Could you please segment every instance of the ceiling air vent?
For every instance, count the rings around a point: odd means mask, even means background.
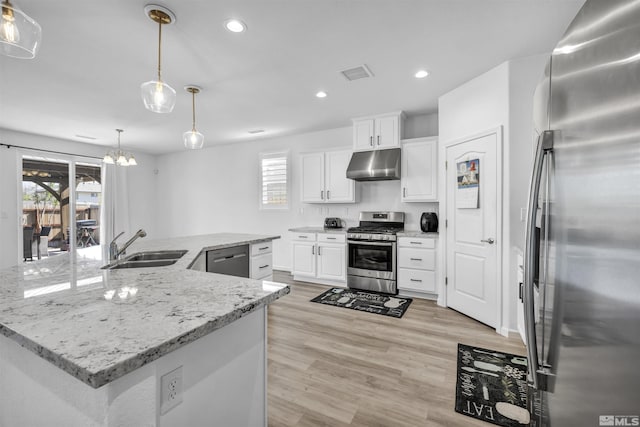
[[[339,71],[347,80],[351,81],[359,79],[373,77],[372,73],[365,64],[364,64],[357,67],[345,70]]]

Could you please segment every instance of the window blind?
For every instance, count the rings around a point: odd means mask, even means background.
[[[261,155],[261,204],[263,208],[284,208],[288,207],[288,185],[287,181],[288,177],[288,170],[287,157],[286,153],[279,153],[281,154]]]

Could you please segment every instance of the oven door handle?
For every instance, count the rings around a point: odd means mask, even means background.
[[[396,242],[382,241],[377,241],[373,242],[369,241],[351,240],[347,240],[348,243],[353,244],[358,244],[370,246],[387,246],[392,247],[395,243]]]

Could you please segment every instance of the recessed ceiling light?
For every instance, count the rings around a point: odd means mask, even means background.
[[[426,77],[430,74],[425,70],[419,70],[415,75],[416,78],[421,79]]]
[[[247,27],[245,23],[239,20],[235,19],[230,19],[225,22],[225,25],[226,29],[232,32],[236,33],[240,33],[245,31]]]
[[[324,98],[327,97],[327,93],[323,91],[320,91],[316,93],[316,97],[320,98]]]

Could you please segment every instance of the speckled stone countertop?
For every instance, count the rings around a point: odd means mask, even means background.
[[[224,233],[157,240],[138,239],[128,250],[128,254],[146,250],[170,249],[189,250],[178,262],[170,266],[111,270],[103,270],[103,248],[99,246],[78,250],[76,254],[64,254],[0,271],[0,332],[11,339],[94,388],[104,385],[168,353],[228,324],[290,292],[288,285],[197,271],[187,269],[201,251],[274,240],[280,236]]]
[[[423,232],[420,230],[405,230],[401,232],[396,233],[398,237],[410,237],[421,238],[419,237],[426,238],[435,238],[439,236],[438,232]]]
[[[321,227],[297,227],[295,228],[291,228],[287,231],[303,233],[318,233],[339,234],[346,234],[346,228],[336,229],[329,229]]]

